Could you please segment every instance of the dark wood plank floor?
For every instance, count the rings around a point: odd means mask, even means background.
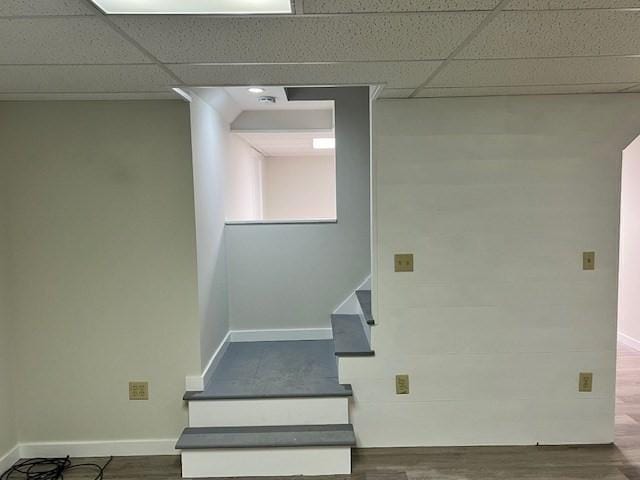
[[[558,480],[563,479],[640,480],[640,352],[621,345],[618,351],[618,379],[616,421],[616,445],[599,446],[545,447],[496,447],[378,449],[354,451],[353,476],[328,477],[334,480],[346,479],[359,480],[486,480],[493,479],[508,480],[515,479]],[[179,457],[117,457],[106,471],[105,479],[122,480],[147,478],[161,480],[180,478]],[[68,479],[88,479],[93,477],[77,472],[64,477]],[[92,459],[99,462],[103,459]]]

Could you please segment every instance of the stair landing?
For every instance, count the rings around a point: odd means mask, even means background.
[[[307,340],[296,341],[237,342],[229,345],[215,370],[211,380],[202,392],[187,392],[185,399],[190,401],[222,399],[265,398],[279,398],[352,396],[351,386],[339,384],[337,367],[334,355],[334,344],[332,340]]]

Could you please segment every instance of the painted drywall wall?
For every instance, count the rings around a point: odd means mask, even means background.
[[[10,295],[10,273],[9,266],[10,256],[8,222],[8,199],[6,195],[7,185],[6,160],[3,155],[0,159],[0,459],[17,444],[17,439],[15,419],[13,379],[15,364],[15,357],[11,317],[11,310],[9,305]],[[0,125],[3,119],[0,115]]]
[[[352,383],[355,397],[350,414],[360,446],[606,443],[613,441],[619,206],[622,149],[640,132],[640,95],[634,94],[439,99],[383,100],[376,102],[373,115],[373,139],[377,277],[374,286],[378,325],[371,330],[376,357],[340,360],[340,381]],[[393,273],[393,254],[414,252],[414,273]],[[395,395],[394,375],[410,375],[410,395]],[[578,393],[578,374],[594,372],[593,393]],[[582,251],[597,251],[596,271],[582,271]]]
[[[620,256],[618,322],[618,331],[636,346],[640,346],[640,186],[640,137],[638,137],[623,151],[622,176],[621,211]]]
[[[229,330],[228,314],[229,316],[226,261],[225,226],[225,180],[227,173],[227,160],[231,147],[231,136],[228,123],[213,107],[195,94],[191,102],[191,125],[196,228],[198,295],[200,326],[200,352],[201,366],[203,371]]]
[[[264,162],[263,188],[264,206],[264,220],[321,219],[336,219],[336,164],[334,155],[322,156],[267,157]]]
[[[227,221],[242,221],[261,220],[263,216],[263,168],[264,158],[262,154],[253,148],[239,136],[231,134],[229,141],[229,153],[225,155],[227,176],[225,184],[226,198],[225,208]]]
[[[188,421],[183,400],[185,376],[200,373],[196,279],[193,192],[188,105],[180,101],[98,102],[48,102],[0,103],[2,158],[7,163],[10,233],[12,252],[12,298],[15,332],[16,406],[19,441],[30,442],[176,438]],[[150,381],[150,401],[128,401],[128,381]]]
[[[226,231],[228,263],[230,325],[232,329],[309,328],[329,326],[331,312],[370,274],[370,174],[369,89],[363,87],[301,89],[294,94],[298,100],[335,99],[337,191],[338,223],[309,225],[228,225]]]

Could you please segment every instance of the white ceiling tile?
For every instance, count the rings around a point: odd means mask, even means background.
[[[241,17],[164,16],[130,16],[114,17],[114,21],[144,47],[162,61],[168,63],[214,63],[219,62],[242,63],[320,62],[378,60],[421,60],[446,58],[454,49],[485,17],[486,13],[428,13],[311,17],[299,16]]]
[[[115,93],[0,93],[0,101],[42,101],[57,100],[61,101],[90,100],[111,100],[115,101],[128,100],[171,100],[184,101],[174,92],[170,91],[168,92],[137,92]]]
[[[633,88],[631,88],[627,91],[634,92],[640,92],[640,84],[633,86]]]
[[[571,9],[606,8],[635,8],[640,7],[640,0],[512,0],[506,5],[506,10],[518,10]]]
[[[82,0],[2,0],[0,3],[0,16],[18,16],[41,15],[91,15],[98,12]]]
[[[579,58],[527,59],[503,60],[459,60],[453,61],[427,86],[461,87],[515,85],[544,85],[634,82],[640,82],[640,57],[583,57]]]
[[[380,12],[411,12],[434,11],[461,11],[492,10],[499,2],[499,0],[434,0],[430,1],[420,0],[305,0],[304,5],[304,14],[311,14],[357,13]]]
[[[415,89],[410,88],[408,89],[401,89],[385,88],[378,97],[382,99],[385,98],[389,99],[390,98],[408,98],[412,94]]]
[[[11,65],[13,66],[0,66],[0,92],[9,93],[68,92],[141,92],[170,91],[171,85],[175,83],[171,76],[155,65],[92,65],[58,66],[53,65],[39,66]]]
[[[418,86],[434,71],[441,62],[435,61],[425,62],[399,62],[353,63],[297,65],[292,64],[251,65],[166,65],[173,71],[188,85],[296,85],[316,85],[375,84],[384,83],[393,88],[408,88]]]
[[[628,10],[600,10],[564,11],[552,11],[502,12],[461,52],[458,58],[525,58],[532,57],[617,55],[640,54],[640,11]]]
[[[147,63],[150,62],[139,50],[128,42],[97,17],[83,16],[74,17],[52,17],[0,19],[0,64],[45,64],[68,63]]]
[[[457,88],[428,88],[421,90],[418,96],[419,98],[436,97],[482,96],[521,95],[567,94],[590,93],[605,93],[618,92],[622,89],[626,88],[632,84],[593,84],[591,85],[563,85],[529,86],[481,87]]]

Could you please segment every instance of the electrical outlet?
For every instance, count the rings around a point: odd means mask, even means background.
[[[129,382],[129,400],[149,400],[149,391],[148,382]]]
[[[589,372],[581,372],[579,375],[579,392],[592,392],[593,380],[593,373]]]
[[[395,384],[396,382],[396,394],[400,395],[409,394],[410,391],[409,386],[409,376],[405,374],[396,375]]]
[[[414,272],[413,261],[413,254],[394,254],[394,268],[395,272]]]
[[[595,270],[595,252],[590,251],[592,252],[583,252],[583,270]]]

